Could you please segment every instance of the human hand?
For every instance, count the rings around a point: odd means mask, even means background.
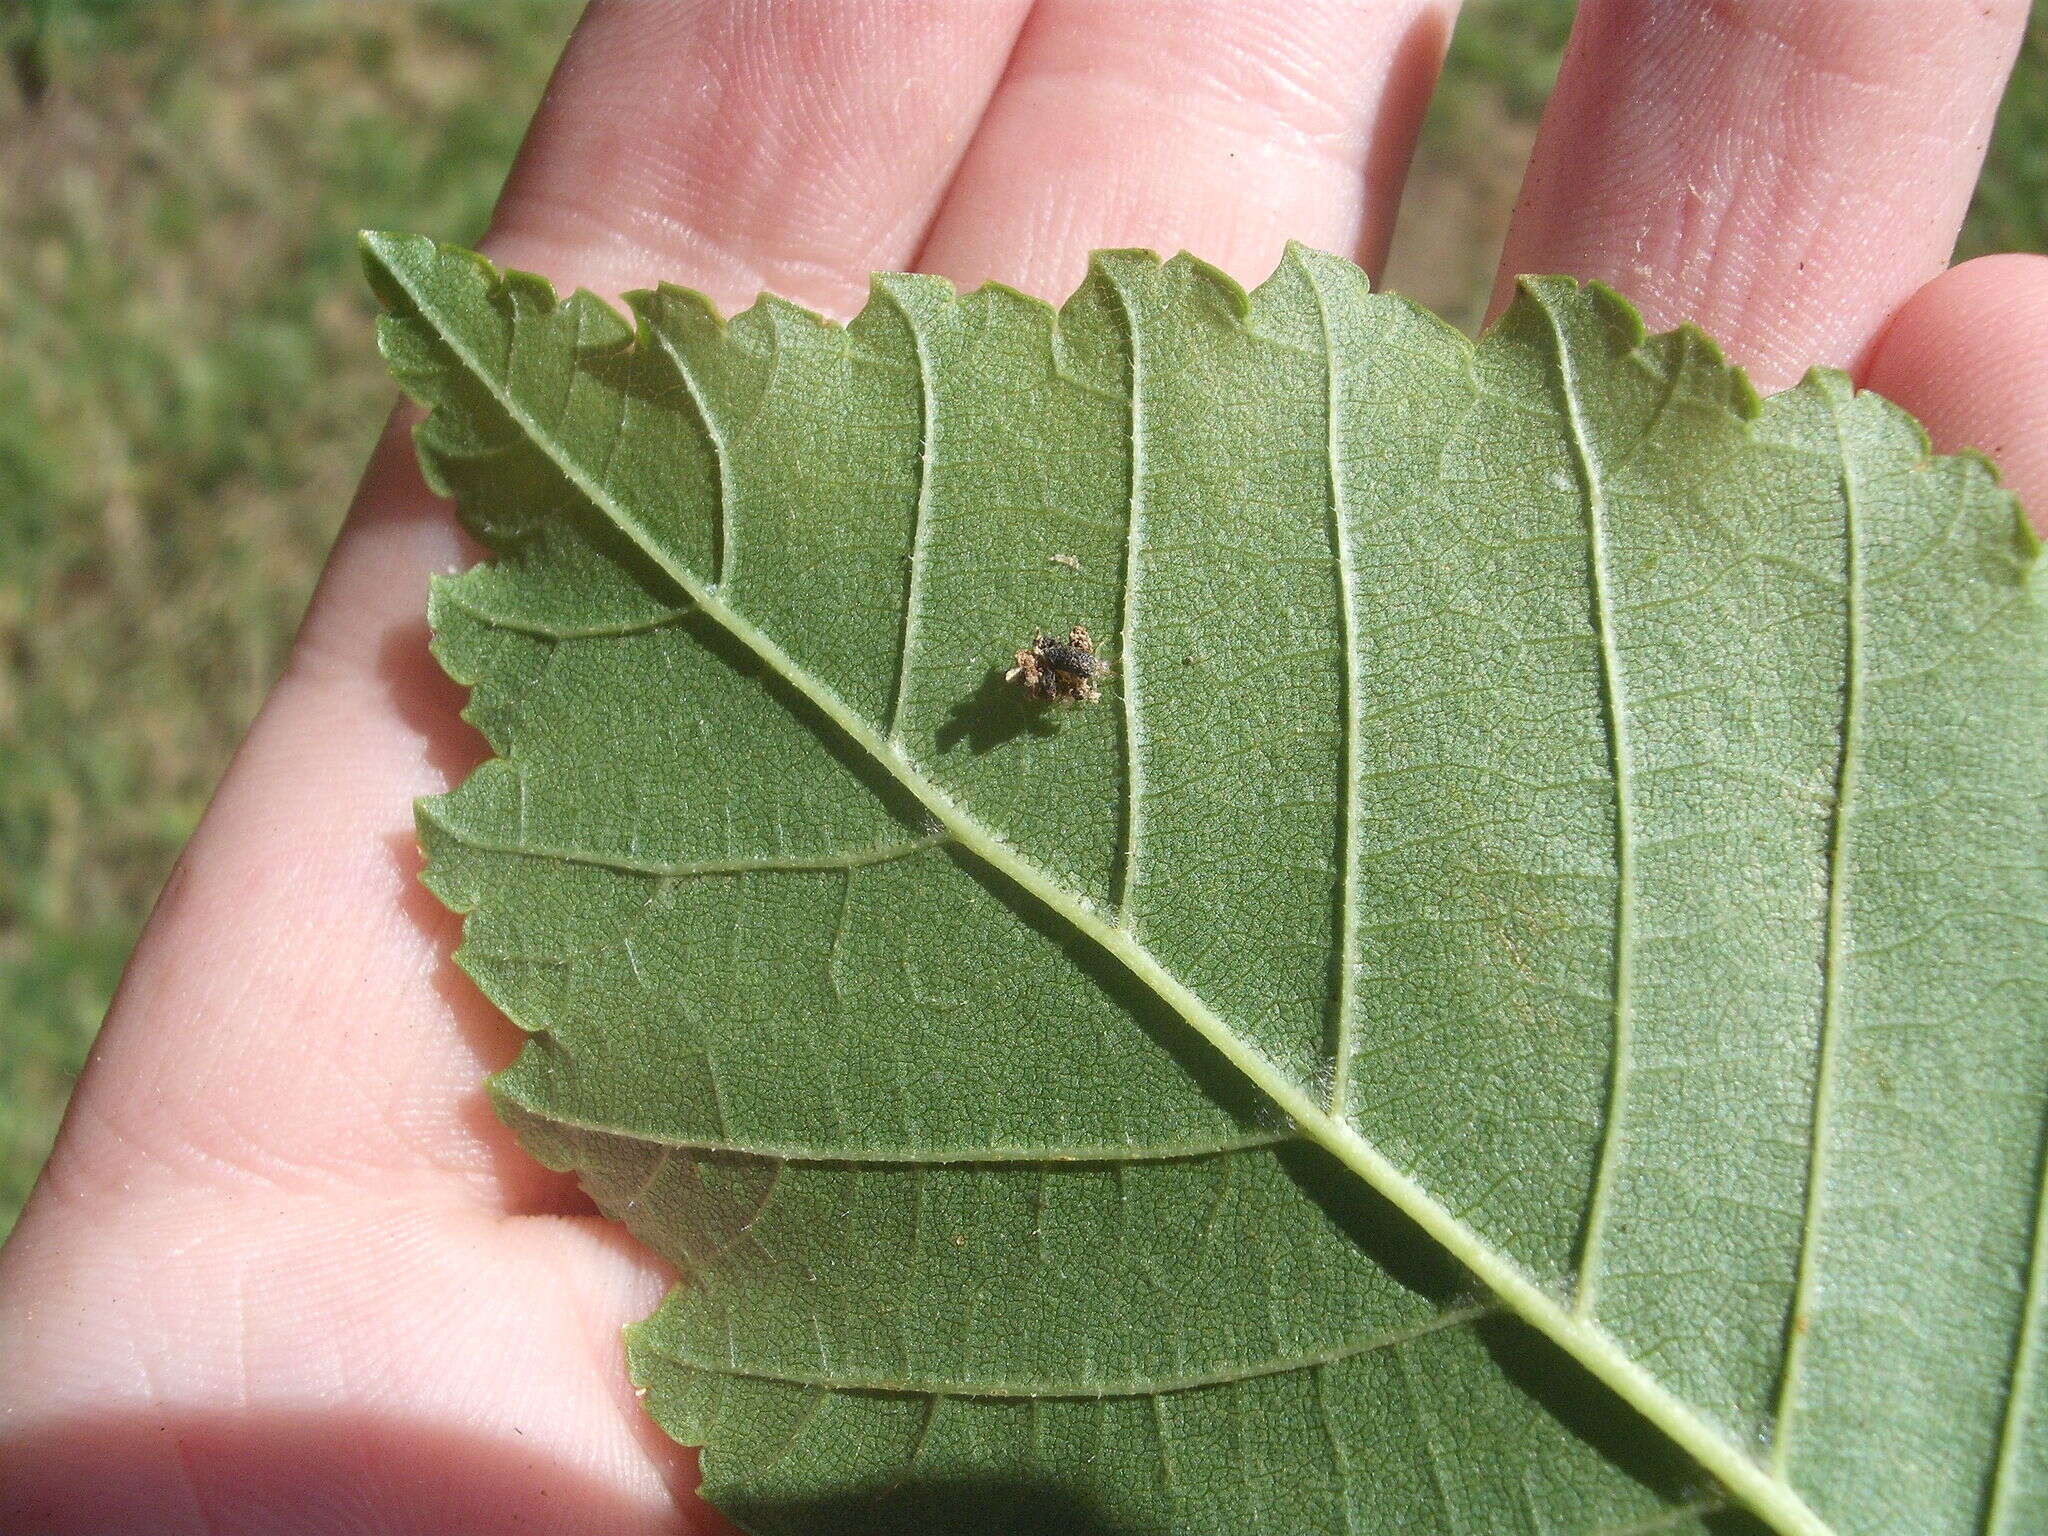
[[[691,1461],[642,1415],[626,1382],[618,1328],[651,1308],[669,1279],[563,1181],[525,1159],[490,1114],[480,1083],[516,1050],[518,1036],[447,964],[454,923],[416,885],[409,801],[459,778],[480,752],[424,647],[425,577],[473,558],[394,433],[379,451],[291,661],[151,921],[44,1181],[0,1263],[0,1529],[30,1531],[670,1531],[720,1528],[690,1496]],[[763,287],[842,316],[859,304],[869,269],[910,268],[1064,295],[1095,246],[1190,247],[1249,281],[1266,274],[1288,235],[1377,264],[1449,21],[1445,4],[1248,0],[1204,7],[1097,0],[1023,0],[701,8],[625,0],[592,11],[542,109],[487,245],[498,260],[608,292],[670,276],[734,308]],[[2048,389],[2033,366],[2048,342],[2048,260],[2000,257],[1941,276],[2025,10],[2022,4],[1588,3],[1508,246],[1507,268],[1604,278],[1638,302],[1654,328],[1695,319],[1774,389],[1816,360],[1841,366],[1923,416],[1943,445],[1992,449],[2020,494],[2048,507]]]

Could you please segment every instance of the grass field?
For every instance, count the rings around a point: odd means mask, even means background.
[[[353,232],[371,225],[474,238],[576,9],[575,0],[0,0],[0,524],[0,1115],[0,1233],[31,1183],[140,921],[272,677],[392,391],[372,351],[369,303],[355,272]],[[1539,108],[1570,20],[1570,0],[1470,0],[1421,150],[1389,282],[1468,324],[1477,316]],[[2037,21],[1964,242],[1965,251],[2048,248],[2048,23]]]

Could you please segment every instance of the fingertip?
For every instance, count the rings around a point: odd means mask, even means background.
[[[1955,267],[1921,287],[1899,310],[1873,348],[1859,382],[1909,410],[1925,424],[1937,448],[1946,453],[1974,447],[1998,464],[2005,484],[2017,494],[2037,529],[2048,531],[2048,358],[2048,255],[2007,254],[1978,258]]]
[[[1323,249],[1355,252],[1369,269],[1380,265],[1415,138],[1449,38],[1453,0],[1266,0],[1222,6],[1203,0],[1137,6],[1122,0],[1046,0],[1035,8],[916,263],[968,289],[991,279],[1052,299],[1063,298],[1084,278],[1090,250],[1133,246],[1193,252],[1250,286],[1264,279],[1282,255],[1283,233]]]
[[[595,0],[569,41],[500,200],[485,246],[498,261],[609,295],[667,278],[701,290],[726,312],[746,306],[765,290],[839,316],[859,309],[870,271],[908,266],[1004,66],[1027,6],[1020,0],[961,5],[945,0],[813,0],[797,5],[689,3],[685,0]]]
[[[1812,364],[1854,369],[1890,315],[1949,261],[2027,14],[2021,0],[1893,0],[1874,6],[1829,0],[1584,0],[1539,132],[1506,244],[1494,309],[1506,305],[1515,273],[1556,272],[1605,281],[1626,294],[1655,332],[1689,320],[1714,337],[1766,393],[1794,384]]]

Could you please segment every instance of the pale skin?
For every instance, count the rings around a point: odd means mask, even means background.
[[[426,578],[476,558],[392,431],[376,453],[292,655],[149,922],[40,1185],[0,1262],[0,1529],[53,1533],[683,1533],[726,1529],[692,1494],[695,1459],[652,1427],[627,1386],[618,1330],[652,1308],[671,1279],[559,1177],[527,1162],[488,1110],[481,1081],[517,1050],[518,1037],[449,964],[457,926],[416,884],[410,802],[458,780],[482,750],[423,647]],[[1256,282],[1291,236],[1378,266],[1452,15],[1448,0],[1039,0],[686,4],[600,0],[578,29],[507,187],[486,246],[499,260],[605,293],[673,278],[736,308],[765,288],[843,317],[859,305],[869,270],[911,269],[1065,295],[1097,246],[1184,247]],[[1561,271],[1614,284],[1658,327],[1697,320],[1770,391],[1825,362],[1913,409],[1943,448],[1982,447],[2037,515],[2048,503],[2048,258],[2005,256],[1945,267],[2027,10],[2022,0],[1587,0],[1508,240],[1504,271]]]

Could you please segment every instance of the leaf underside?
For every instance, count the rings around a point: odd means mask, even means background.
[[[727,323],[678,288],[628,296],[633,317],[419,238],[366,242],[392,368],[431,414],[417,436],[426,471],[496,558],[434,588],[435,647],[497,757],[419,812],[430,886],[467,919],[461,965],[532,1039],[494,1088],[507,1121],[685,1275],[628,1351],[651,1412],[704,1455],[705,1494],[755,1532],[2028,1532],[2048,1528],[2041,1219],[2048,971],[2048,645],[2029,535],[1981,460],[1934,457],[1911,419],[1827,372],[1764,402],[1696,331],[1651,337],[1611,292],[1538,278],[1476,345],[1334,258],[1298,248],[1250,295],[1199,262],[1108,252],[1066,306],[893,274],[844,328],[771,298]],[[1100,703],[1044,707],[1003,678],[1020,646],[1077,623],[1114,668]]]

